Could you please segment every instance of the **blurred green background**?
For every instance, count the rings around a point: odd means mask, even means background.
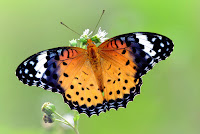
[[[0,0],[0,57],[1,61],[0,72],[1,91],[0,96],[0,133],[5,134],[44,134],[48,133],[57,134],[68,133],[61,128],[56,122],[53,127],[53,132],[48,126],[48,129],[43,125],[41,107],[44,102],[49,101],[56,105],[58,112],[63,115],[70,112],[68,105],[63,103],[63,99],[61,95],[49,92],[37,87],[30,87],[19,82],[15,75],[15,71],[18,65],[25,59],[31,55],[43,50],[68,45],[68,41],[79,36],[64,27],[58,22],[62,21],[76,31],[82,33],[86,28],[93,29],[96,24],[103,9],[107,10],[99,25],[109,33],[108,36],[111,37],[124,33],[142,31],[155,32],[165,35],[173,40],[175,45],[173,53],[166,61],[162,61],[143,77],[143,85],[141,89],[141,94],[135,98],[133,102],[129,103],[126,109],[112,110],[97,117],[96,115],[89,118],[85,115],[81,115],[79,122],[79,128],[80,134],[133,134],[200,134],[200,86],[198,86],[200,73],[199,69],[200,63],[200,43],[200,15],[200,0],[149,0],[114,0],[110,1],[106,0],[97,1],[93,0],[47,0]],[[74,133],[70,130],[69,133]]]

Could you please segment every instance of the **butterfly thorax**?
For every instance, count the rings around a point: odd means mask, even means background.
[[[99,89],[102,90],[103,90],[103,81],[102,68],[100,58],[99,50],[91,39],[88,39],[87,44],[89,45],[87,46],[88,58],[89,60],[93,71],[95,75],[96,79],[98,83]]]
[[[94,43],[93,43],[91,39],[88,39],[87,44],[88,42],[87,50],[89,58],[88,56],[89,60],[90,58],[90,63],[93,65],[98,64],[100,61],[99,56],[98,49]]]

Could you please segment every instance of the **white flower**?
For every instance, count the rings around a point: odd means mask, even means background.
[[[101,28],[102,27],[100,27],[96,35],[93,36],[93,37],[98,39],[98,41],[99,39],[101,43],[105,41],[107,39],[109,39],[105,37],[108,33],[107,34],[105,30],[102,31]]]
[[[70,41],[69,42],[71,46],[76,46],[77,45],[77,41],[78,40],[74,39]]]
[[[86,29],[83,33],[80,38],[83,38],[88,39],[89,37],[93,32],[92,30],[89,34],[89,29]]]
[[[102,43],[107,39],[109,38],[104,37],[108,34],[104,29],[102,32],[101,28],[101,26],[98,30],[97,34],[91,37],[92,38],[88,37],[94,32],[92,31],[91,31],[88,29],[85,30],[78,40],[80,43],[80,45],[78,45],[80,47],[84,49],[85,49],[88,39],[91,39],[93,42],[98,43]],[[73,39],[73,40],[70,41],[70,45],[73,46],[77,46],[77,42],[77,41]]]

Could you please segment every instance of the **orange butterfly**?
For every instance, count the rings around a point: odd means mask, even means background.
[[[43,51],[33,55],[20,64],[16,71],[16,74],[20,81],[30,86],[34,85],[51,91],[60,93],[64,96],[64,101],[68,104],[71,109],[75,109],[80,113],[85,113],[89,116],[95,114],[99,115],[100,112],[105,112],[111,108],[117,109],[120,107],[125,107],[129,101],[133,101],[133,98],[138,94],[140,94],[140,87],[142,84],[141,76],[151,69],[158,62],[167,58],[173,50],[173,42],[167,37],[154,33],[142,32],[130,33],[117,36],[107,40],[97,47],[95,44],[105,39],[104,36],[108,33],[106,33],[100,29],[97,35],[89,39],[88,33],[88,29],[81,37],[86,40],[84,45],[87,45],[87,50],[79,47],[59,47]]]

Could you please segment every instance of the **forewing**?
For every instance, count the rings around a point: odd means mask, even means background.
[[[117,109],[120,107],[125,107],[128,102],[133,100],[134,96],[140,93],[140,87],[142,84],[141,76],[151,69],[158,62],[165,59],[169,56],[173,49],[173,45],[172,41],[168,38],[164,36],[158,34],[152,33],[143,33],[131,33],[117,36],[106,41],[99,46],[100,56],[101,54],[101,60],[103,71],[105,90],[104,88],[104,93],[106,101],[107,101],[108,109],[113,108]]]
[[[16,75],[19,79],[21,81],[25,84],[32,86],[32,85],[42,87],[42,88],[50,90],[54,92],[58,92],[62,93],[63,91],[64,90],[60,88],[59,80],[61,76],[61,74],[60,69],[63,68],[74,67],[78,66],[78,62],[81,61],[85,60],[84,57],[84,49],[77,48],[73,47],[58,47],[60,48],[56,48],[43,51],[33,55],[28,58],[23,62],[19,65],[16,71]]]
[[[128,52],[128,56],[125,57],[137,65],[137,77],[141,76],[151,69],[152,69],[155,64],[162,60],[165,60],[170,55],[173,50],[174,45],[172,41],[168,38],[162,35],[154,33],[144,32],[137,32],[135,33],[130,33],[117,36],[110,39],[101,44],[99,47],[100,50],[105,53],[105,52],[114,51],[118,53],[123,56],[125,56],[126,52]]]

